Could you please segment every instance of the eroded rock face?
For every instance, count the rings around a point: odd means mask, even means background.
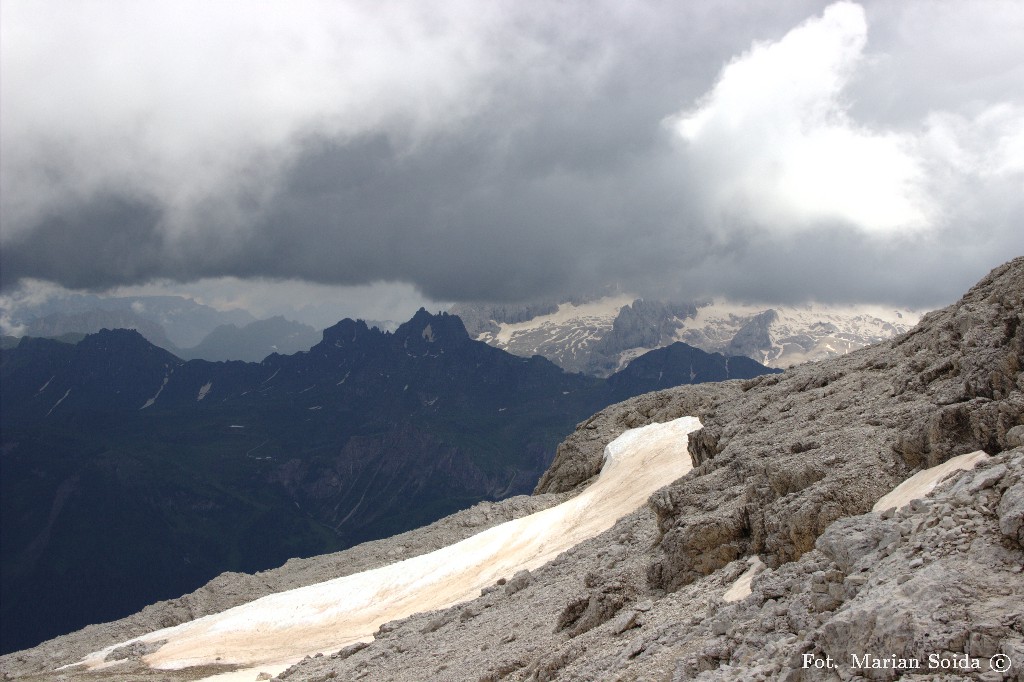
[[[837,606],[816,629],[809,651],[817,656],[827,655],[839,661],[850,662],[851,656],[883,651],[898,658],[919,661],[928,669],[928,657],[981,659],[982,670],[988,670],[988,659],[997,653],[1022,651],[1022,602],[1021,555],[997,533],[1001,519],[994,511],[1010,490],[1019,485],[1024,473],[1024,452],[1018,449],[963,475],[942,493],[877,522],[880,539],[852,565],[835,562],[844,575]],[[819,541],[819,553],[832,561],[843,533],[833,525]],[[892,671],[867,671],[867,679],[896,679]],[[825,541],[826,536],[834,536],[834,542]]]
[[[587,421],[564,444],[536,490],[564,490],[581,484],[599,470],[602,444],[625,429],[686,414],[698,415],[705,427],[691,438],[689,447],[697,472],[656,493],[650,500],[659,522],[661,555],[648,566],[647,576],[652,588],[675,590],[744,556],[758,554],[775,567],[811,551],[822,532],[834,521],[869,510],[874,502],[917,469],[934,466],[956,455],[980,449],[993,453],[1017,445],[1024,409],[1020,370],[1024,362],[1024,258],[995,270],[955,305],[927,316],[914,331],[891,341],[838,359],[791,369],[784,375],[710,386],[688,387],[648,395],[610,407]],[[1009,534],[1022,532],[1011,512],[1005,525]]]
[[[1002,499],[998,508],[999,524],[1001,532],[1007,537],[1024,547],[1024,483],[1018,482],[1011,487],[1003,494]]]
[[[941,679],[1021,679],[1024,646],[1022,553],[1001,536],[996,508],[1024,475],[1024,451],[1017,449],[978,465],[977,470],[958,472],[926,500],[918,500],[895,513],[858,515],[833,523],[801,559],[755,577],[751,595],[742,602],[715,610],[715,618],[729,624],[726,632],[715,637],[715,627],[702,624],[692,629],[690,647],[702,655],[679,659],[675,679],[754,679],[816,680],[849,679],[890,680],[903,676],[905,670],[867,667],[872,658],[920,665],[916,673],[944,675]],[[1006,654],[1015,666],[1006,677],[989,669],[991,657]],[[815,662],[831,661],[833,668],[815,667]],[[709,661],[708,651],[719,654]]]
[[[654,587],[673,590],[742,556],[761,553],[771,566],[794,560],[812,549],[817,538],[834,520],[868,511],[875,500],[913,472],[970,451],[1000,452],[1019,440],[1016,428],[1024,416],[1021,370],[1024,355],[1024,259],[1018,259],[993,271],[954,306],[927,315],[914,330],[893,340],[837,359],[796,367],[785,374],[711,386],[687,387],[651,394],[607,408],[587,422],[563,444],[537,491],[568,489],[583,482],[599,469],[601,445],[623,429],[687,414],[697,415],[705,426],[689,443],[698,475],[688,476],[651,497],[660,528],[662,557],[650,565],[648,577]]]

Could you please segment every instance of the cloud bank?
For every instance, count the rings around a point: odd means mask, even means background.
[[[382,282],[409,285],[433,300],[518,300],[592,289],[612,283],[648,295],[719,295],[782,302],[808,299],[932,305],[950,300],[992,266],[1024,251],[1024,53],[1016,39],[1024,29],[1024,8],[1013,2],[987,2],[985,12],[964,4],[811,2],[677,3],[655,0],[633,3],[449,2],[429,9],[410,2],[297,2],[252,11],[242,4],[241,3],[7,2],[0,23],[0,222],[0,281],[8,292],[26,277],[89,290],[166,281],[277,280],[360,287]]]

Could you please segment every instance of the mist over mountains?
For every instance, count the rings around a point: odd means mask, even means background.
[[[273,353],[289,354],[307,350],[321,339],[320,331],[310,326],[279,316],[258,320],[246,310],[238,309],[219,310],[180,296],[149,296],[117,297],[78,294],[57,297],[39,304],[15,306],[0,310],[5,334],[11,335],[55,338],[70,334],[89,334],[105,329],[135,329],[151,343],[184,359],[259,361]]]
[[[21,336],[56,336],[70,332],[93,333],[103,328],[136,328],[153,344],[168,348],[159,341],[163,341],[175,348],[184,348],[197,345],[218,326],[229,324],[244,326],[257,320],[249,311],[238,309],[220,310],[181,296],[106,296],[82,293],[64,293],[63,295],[46,297],[39,301],[31,300],[22,302],[15,299],[6,301],[7,305],[0,312],[5,334]],[[116,324],[120,320],[129,324]]]

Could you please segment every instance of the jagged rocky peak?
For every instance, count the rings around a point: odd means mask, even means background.
[[[778,312],[771,308],[751,317],[736,333],[727,346],[728,354],[756,357],[764,354],[764,349],[772,348],[774,340],[771,333],[771,325],[777,321],[779,317]],[[824,327],[821,323],[814,323],[813,328],[822,333],[831,332],[831,328]]]
[[[102,329],[95,333],[86,335],[75,347],[79,357],[94,356],[105,359],[116,358],[122,363],[130,363],[133,358],[147,358],[151,360],[155,358],[176,364],[180,363],[179,359],[170,352],[153,344],[135,329],[122,329]]]
[[[363,320],[344,319],[323,331],[323,339],[318,347],[347,347],[373,340],[380,342],[389,337],[400,343],[441,343],[446,345],[457,344],[470,339],[462,320],[458,316],[443,312],[433,315],[421,307],[411,319],[403,323],[393,332],[384,332],[375,326],[371,327]]]
[[[152,347],[151,343],[135,329],[118,328],[114,329],[104,328],[94,333],[88,335],[78,344],[81,350],[90,350],[98,348],[147,348]]]
[[[400,325],[394,333],[396,339],[403,342],[427,343],[431,344],[440,343],[445,345],[458,344],[469,340],[469,336],[462,321],[457,315],[441,312],[435,315],[428,312],[424,308],[420,308],[409,321]]]
[[[697,310],[696,305],[691,303],[670,303],[662,301],[649,301],[639,297],[630,304],[621,307],[613,322],[611,331],[599,340],[597,346],[600,351],[610,356],[616,356],[623,351],[633,348],[655,348],[669,344],[675,340],[675,334],[683,319],[695,317]]]
[[[354,320],[350,318],[346,318],[323,330],[323,339],[320,345],[343,347],[372,336],[380,336],[383,334],[378,330],[369,328],[364,320]]]

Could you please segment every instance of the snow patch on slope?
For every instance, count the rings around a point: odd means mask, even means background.
[[[534,570],[571,547],[610,528],[622,516],[636,510],[656,490],[691,471],[692,463],[687,450],[688,434],[702,426],[697,418],[688,417],[653,425],[627,431],[606,447],[604,465],[598,479],[578,496],[552,508],[496,526],[448,547],[372,570],[281,593],[132,640],[152,643],[167,640],[160,648],[142,659],[153,669],[178,669],[215,663],[240,665],[245,669],[229,674],[231,679],[254,679],[258,672],[278,673],[305,655],[334,651],[353,642],[371,640],[373,632],[383,623],[423,611],[442,608],[477,597],[481,589],[522,569]],[[89,655],[82,662],[92,670],[110,666],[103,659],[121,643]]]
[[[767,567],[757,555],[748,560],[748,568],[730,587],[723,595],[723,601],[728,602],[734,602],[745,598],[752,593],[751,584],[754,577],[764,570]]]
[[[207,395],[212,388],[212,382],[208,382],[202,386],[199,391],[196,399],[198,403],[198,401],[202,401]]]
[[[951,458],[942,464],[921,471],[907,479],[897,486],[890,492],[878,500],[872,508],[873,512],[881,512],[891,508],[899,509],[908,504],[913,500],[925,497],[944,479],[951,473],[956,471],[973,469],[978,463],[990,457],[981,450]]]
[[[155,395],[147,400],[145,404],[139,409],[141,410],[146,409],[154,404],[166,386],[169,380],[169,373],[163,379],[162,383]]]
[[[50,379],[45,382],[38,390],[36,394],[37,396],[43,392],[45,390],[55,377],[55,375],[50,377]]]
[[[71,392],[70,387],[61,398],[51,407],[46,416],[48,416],[53,413],[53,412],[68,396]]]

